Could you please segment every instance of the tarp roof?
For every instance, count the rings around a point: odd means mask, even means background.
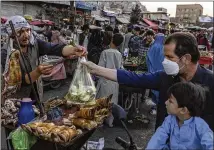
[[[91,16],[96,20],[99,21],[110,21],[108,20],[110,19],[106,18],[96,15]]]
[[[143,21],[151,27],[155,27],[158,26],[158,25],[147,19],[143,18]]]
[[[123,24],[129,24],[130,23],[126,18],[122,17],[116,17],[117,20]]]

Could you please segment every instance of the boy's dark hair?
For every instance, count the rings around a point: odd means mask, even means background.
[[[128,32],[132,32],[132,28],[128,28]]]
[[[89,24],[84,24],[82,28],[83,32],[84,31],[91,29],[89,28]]]
[[[143,29],[142,28],[139,34],[142,35],[144,34],[145,30]]]
[[[113,32],[113,34],[115,34],[119,33],[119,29],[116,27]]]
[[[106,27],[105,30],[106,31],[112,31],[113,33],[113,29],[110,25]]]
[[[175,84],[168,89],[168,96],[172,95],[171,94],[176,98],[178,105],[179,108],[183,107],[187,107],[187,108],[189,111],[191,116],[200,116],[204,108],[206,97],[206,89],[201,86],[197,84],[194,84],[190,82],[180,82]]]
[[[113,32],[111,31],[105,31],[104,33],[103,42],[104,46],[106,46],[110,45],[113,35]]]
[[[153,31],[151,30],[147,30],[146,32],[146,36],[149,35],[155,36],[153,35],[155,35]]]
[[[124,39],[123,35],[119,33],[117,33],[113,35],[112,43],[117,47],[121,45]]]
[[[193,34],[186,32],[177,32],[173,34],[172,34],[166,38],[165,45],[169,44],[173,42],[176,44],[175,53],[179,58],[186,54],[190,54],[192,58],[191,59],[192,63],[197,63],[200,57],[200,53],[198,49],[198,46],[197,41]]]

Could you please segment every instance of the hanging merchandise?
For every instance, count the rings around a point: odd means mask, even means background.
[[[79,58],[78,63],[77,69],[76,69],[73,80],[71,84],[68,92],[65,98],[68,101],[70,101],[75,104],[84,104],[91,105],[95,104],[96,89],[94,83],[90,74],[87,69],[87,67],[81,64],[82,61],[86,61],[85,57],[81,58]]]
[[[21,73],[20,62],[19,58],[20,56],[20,52],[18,50],[14,50],[14,49],[9,52],[9,50],[7,56],[8,56],[6,61],[7,61],[3,75],[3,85],[4,85],[2,93],[2,97],[3,101],[7,98],[13,94],[20,88],[21,84],[21,78],[22,74]]]

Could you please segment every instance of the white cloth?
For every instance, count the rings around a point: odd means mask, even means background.
[[[9,33],[7,34],[11,34],[12,32],[11,28],[9,24],[9,21],[13,21],[12,22],[16,31],[21,29],[22,28],[31,28],[31,27],[24,17],[20,16],[13,16],[9,18],[5,24],[7,32]]]

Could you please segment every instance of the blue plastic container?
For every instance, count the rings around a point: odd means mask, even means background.
[[[18,114],[18,125],[20,126],[21,124],[25,124],[31,121],[35,118],[35,114],[32,106],[32,100],[29,98],[23,98],[23,100],[21,102],[21,107]]]

